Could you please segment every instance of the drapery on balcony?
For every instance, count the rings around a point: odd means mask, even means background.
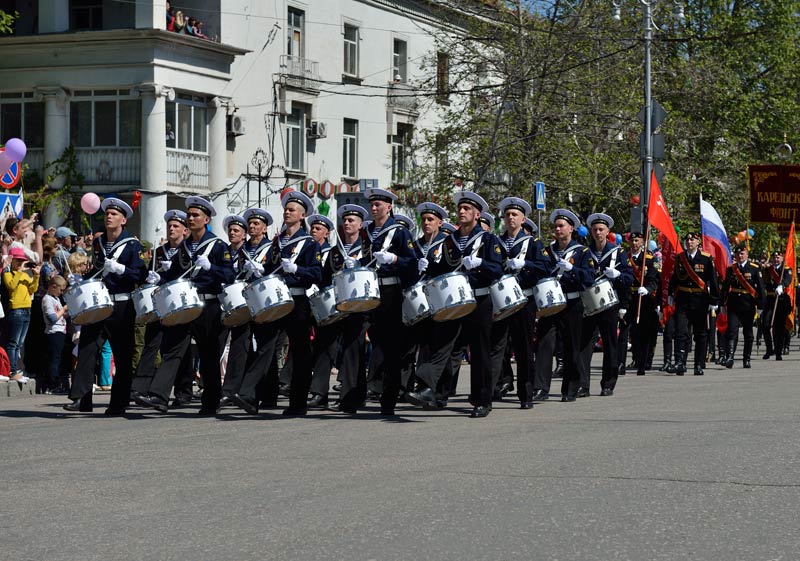
[[[167,152],[167,175],[166,182],[168,186],[184,189],[208,189],[208,168],[209,158],[207,154],[168,149]]]
[[[290,55],[281,55],[280,60],[281,73],[287,86],[315,91],[319,90],[319,62]]]

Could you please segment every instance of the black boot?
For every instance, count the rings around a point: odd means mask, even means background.
[[[731,369],[734,364],[734,357],[736,349],[736,340],[727,342],[727,351],[726,360],[724,364],[726,368]]]
[[[564,361],[563,357],[556,356],[556,366],[552,374],[552,378],[560,378],[563,376],[564,366]]]
[[[751,356],[753,343],[745,340],[743,350],[743,368],[749,369],[751,366],[750,360]]]
[[[672,364],[671,359],[671,355],[666,355],[664,358],[664,362],[660,368],[659,367],[659,371],[663,372],[668,371],[668,370]]]

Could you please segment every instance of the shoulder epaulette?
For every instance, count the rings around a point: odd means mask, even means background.
[[[709,253],[701,250],[701,255],[708,257],[712,257],[713,256]]]
[[[654,258],[653,254],[648,252],[647,254],[646,252],[645,258],[650,259]]]

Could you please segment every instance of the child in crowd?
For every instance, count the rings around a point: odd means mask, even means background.
[[[45,333],[47,340],[47,362],[46,375],[47,393],[56,394],[64,394],[69,392],[61,382],[61,357],[67,334],[67,306],[62,304],[60,298],[67,286],[66,280],[58,274],[50,280],[47,292],[42,301],[42,307],[45,324]]]

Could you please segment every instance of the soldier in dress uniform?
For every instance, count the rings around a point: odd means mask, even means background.
[[[182,360],[189,347],[192,337],[196,341],[199,352],[200,370],[203,386],[200,415],[215,415],[218,411],[221,394],[221,380],[219,364],[225,342],[222,338],[223,330],[218,295],[223,284],[230,284],[235,277],[227,244],[207,229],[211,217],[217,214],[212,202],[200,197],[193,196],[186,199],[187,221],[190,233],[172,259],[169,268],[158,275],[158,283],[164,284],[177,279],[187,272],[203,303],[201,315],[190,323],[164,327],[161,349],[162,361],[156,372],[147,395],[138,396],[135,401],[142,406],[153,408],[161,412],[167,412],[169,394]]]
[[[101,207],[104,213],[104,232],[94,239],[92,246],[92,268],[86,278],[101,274],[113,302],[113,314],[103,321],[82,326],[79,343],[77,363],[69,395],[70,402],[62,407],[71,412],[92,412],[92,390],[98,353],[108,339],[115,357],[116,373],[112,387],[109,407],[105,411],[105,415],[116,416],[123,415],[130,402],[133,365],[135,311],[130,293],[145,279],[148,272],[141,257],[142,247],[139,241],[125,230],[125,225],[134,212],[128,204],[118,198],[110,197],[103,200]]]
[[[754,340],[753,327],[756,311],[760,314],[764,307],[765,299],[765,294],[760,267],[748,259],[749,252],[746,246],[742,245],[735,249],[736,261],[728,267],[722,289],[722,296],[727,310],[728,324],[726,339],[727,344],[725,365],[728,369],[733,367],[736,348],[738,341],[739,327],[743,329],[744,342],[743,355],[743,368],[751,368],[751,354]]]
[[[590,229],[590,239],[587,246],[591,252],[595,279],[605,277],[611,282],[619,303],[589,317],[584,317],[581,332],[581,356],[580,385],[576,397],[587,397],[590,391],[590,376],[591,360],[594,348],[594,334],[597,329],[603,343],[603,357],[600,395],[605,396],[613,395],[618,376],[618,323],[625,316],[630,303],[630,287],[633,282],[632,270],[621,247],[609,241],[608,236],[615,222],[608,214],[594,213],[586,219]]]
[[[580,383],[580,346],[583,309],[580,292],[591,286],[594,279],[594,264],[589,249],[573,239],[573,233],[580,224],[578,217],[567,209],[555,209],[550,216],[550,221],[553,226],[555,240],[543,249],[543,258],[536,266],[541,278],[550,277],[558,271],[557,279],[567,301],[566,308],[555,314],[540,317],[538,324],[538,350],[536,358],[533,401],[543,401],[549,398],[552,375],[552,361],[557,337],[563,342],[564,368],[562,383],[562,402],[575,402]]]
[[[703,375],[707,348],[707,336],[709,321],[709,312],[716,312],[718,308],[719,294],[718,280],[712,255],[699,249],[700,237],[697,233],[689,232],[684,237],[687,250],[675,256],[675,266],[670,285],[670,293],[674,295],[676,331],[675,341],[676,365],[676,374],[682,376],[686,371],[689,340],[689,327],[691,324],[694,335],[694,375]]]
[[[784,256],[781,252],[775,251],[771,254],[772,262],[762,269],[762,277],[766,292],[766,300],[762,322],[764,338],[767,348],[763,359],[767,360],[774,354],[776,360],[782,360],[785,340],[788,336],[786,325],[786,320],[791,311],[791,302],[786,289],[790,289],[792,282],[792,270],[784,266]]]
[[[283,209],[283,229],[271,242],[264,265],[250,261],[254,275],[282,274],[294,302],[294,307],[290,313],[275,321],[257,324],[252,327],[256,342],[256,350],[250,355],[239,394],[233,395],[233,401],[249,414],[258,415],[258,386],[266,375],[274,358],[279,333],[285,330],[289,339],[289,351],[292,363],[292,379],[288,408],[283,411],[283,416],[301,416],[307,414],[307,401],[311,381],[312,359],[310,336],[311,324],[311,311],[306,291],[313,285],[322,283],[322,272],[320,246],[304,229],[305,216],[315,210],[312,201],[302,192],[291,190],[284,193],[281,198]],[[266,382],[274,390],[277,386],[277,377]]]
[[[152,380],[156,370],[156,362],[163,336],[163,330],[160,321],[151,321],[145,328],[144,343],[136,369],[132,387],[132,399],[139,395],[146,395],[149,391]],[[167,242],[156,249],[153,256],[154,272],[166,271],[171,265],[171,259],[179,249],[188,232],[186,213],[182,210],[174,209],[166,212],[164,218],[167,228]],[[194,375],[191,352],[187,351],[181,364],[173,390],[175,398],[172,406],[177,407],[190,404],[192,397],[192,384]],[[158,284],[158,276],[148,274],[147,280],[149,284]]]
[[[657,299],[659,295],[659,274],[655,264],[653,255],[644,249],[644,235],[640,232],[632,232],[630,236],[630,249],[625,257],[631,269],[633,281],[628,290],[630,301],[621,323],[618,341],[618,373],[625,373],[625,367],[629,332],[633,343],[632,350],[633,361],[637,364],[637,375],[645,375],[653,335],[657,328]],[[642,275],[645,276],[642,284]]]

